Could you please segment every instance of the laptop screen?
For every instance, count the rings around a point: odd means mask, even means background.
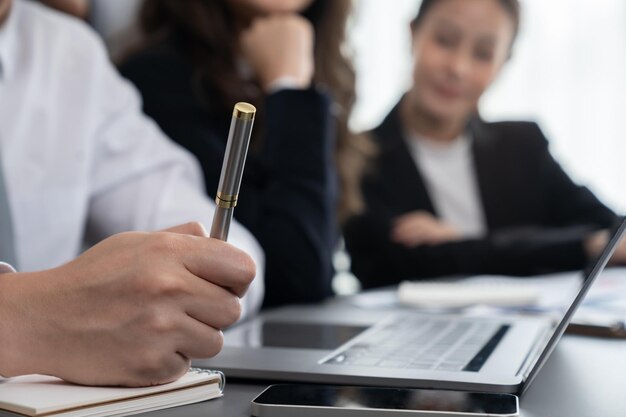
[[[572,303],[567,308],[562,319],[555,328],[550,338],[542,350],[540,355],[530,372],[523,385],[521,391],[521,396],[525,393],[555,348],[577,310],[585,298],[591,287],[608,263],[616,248],[620,245],[626,230],[626,218],[620,221],[617,227],[612,230],[607,244],[593,265],[584,272],[584,279],[581,287]]]

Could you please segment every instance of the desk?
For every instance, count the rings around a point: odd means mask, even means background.
[[[607,340],[567,335],[562,340],[526,395],[521,402],[521,415],[526,417],[626,417],[626,341],[618,340]],[[250,417],[250,401],[268,385],[253,381],[239,381],[231,379],[227,381],[225,396],[220,399],[178,408],[143,414],[141,416],[152,417]],[[0,416],[15,416],[15,415],[0,412]]]
[[[566,335],[560,342],[555,351],[521,402],[521,415],[526,417],[626,417],[626,341],[618,340],[608,340]],[[227,381],[225,396],[221,399],[171,410],[164,410],[144,415],[152,417],[239,417],[250,416],[250,401],[268,385],[252,381],[237,381],[232,379]]]

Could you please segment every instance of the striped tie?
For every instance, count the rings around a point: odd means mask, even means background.
[[[11,217],[11,215],[3,172],[2,165],[0,162],[0,262],[4,262],[8,263],[14,267],[17,267],[14,243],[13,228]]]

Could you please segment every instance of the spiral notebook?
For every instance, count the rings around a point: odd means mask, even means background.
[[[165,385],[142,388],[94,387],[69,384],[57,378],[38,375],[30,375],[13,378],[0,382],[0,410],[28,416],[73,417],[100,417],[127,416],[209,400],[222,395],[225,380],[223,373],[205,370],[193,369],[178,380]]]

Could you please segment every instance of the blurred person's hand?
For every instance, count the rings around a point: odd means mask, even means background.
[[[295,88],[308,88],[311,83],[314,71],[314,33],[312,25],[305,19],[297,15],[276,15],[267,17],[261,17],[254,20],[249,28],[241,34],[240,43],[243,56],[254,71],[263,89],[267,91],[276,80],[288,78]]]
[[[398,217],[394,221],[390,237],[392,241],[410,248],[422,245],[435,245],[460,239],[460,233],[454,228],[440,221],[430,213],[425,211],[415,211]]]
[[[150,233],[133,232],[118,234],[101,242],[73,261],[58,268],[39,272],[0,274],[0,338],[2,345],[0,374],[7,377],[33,373],[52,375],[74,383],[92,385],[148,386],[174,381],[189,369],[190,359],[212,357],[220,351],[223,343],[222,329],[234,324],[241,315],[240,297],[244,295],[255,274],[255,264],[248,255],[225,242],[208,238],[202,226],[195,222],[162,232]]]
[[[584,242],[584,248],[589,259],[594,259],[598,257],[607,244],[610,236],[608,230],[605,230],[596,232],[588,237]],[[609,263],[611,265],[626,265],[626,239],[622,239],[619,243]]]

